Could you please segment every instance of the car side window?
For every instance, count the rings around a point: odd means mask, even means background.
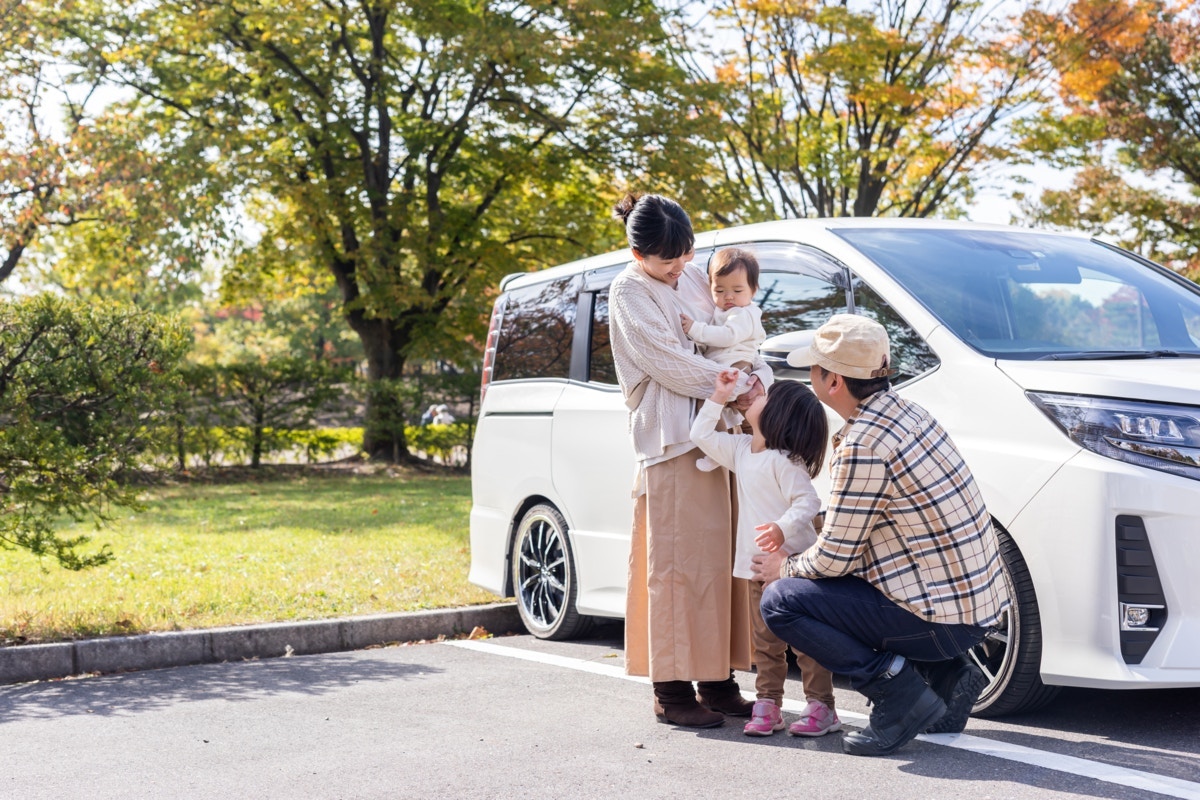
[[[856,312],[875,320],[887,330],[890,341],[892,366],[896,373],[892,377],[892,384],[900,384],[937,367],[940,363],[936,356],[916,331],[886,302],[871,288],[856,278],[853,282]]]
[[[507,294],[499,326],[492,377],[493,381],[533,378],[569,378],[572,343],[580,278],[575,276],[512,290]]]
[[[765,332],[771,336],[791,331],[815,329],[832,315],[846,312],[848,308],[844,289],[835,285],[820,277],[789,272],[775,271],[763,268],[760,273],[760,286],[755,301],[763,311],[762,320]]]
[[[589,350],[589,382],[617,385],[618,382],[610,343],[608,289],[606,288],[595,294],[592,310],[592,323]]]
[[[775,242],[734,245],[753,252],[760,265],[759,290],[754,300],[763,312],[762,318],[764,329],[769,336],[795,331],[815,329],[833,314],[845,312],[848,304],[844,280],[845,271],[841,266],[818,251],[795,243]]]

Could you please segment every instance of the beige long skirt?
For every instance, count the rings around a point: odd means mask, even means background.
[[[730,475],[724,468],[702,473],[694,464],[704,454],[698,449],[645,469],[646,492],[635,501],[628,583],[625,635],[626,674],[648,676],[653,682],[681,680],[725,680],[732,669],[749,670],[751,661],[748,581],[732,577],[735,511]]]

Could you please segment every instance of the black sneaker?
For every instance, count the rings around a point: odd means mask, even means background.
[[[978,666],[967,657],[961,656],[953,660],[940,664],[930,670],[930,685],[946,705],[947,710],[943,717],[924,731],[927,733],[959,733],[964,730],[973,706],[988,684],[988,680]]]

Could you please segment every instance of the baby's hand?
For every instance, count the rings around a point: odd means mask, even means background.
[[[728,402],[733,395],[739,378],[741,374],[739,370],[725,370],[718,374],[713,394],[710,399],[722,405]]]
[[[681,313],[680,316],[682,327],[685,333],[689,333],[694,321],[688,315]]]
[[[784,535],[780,527],[776,523],[772,522],[756,526],[754,530],[761,531],[760,535],[756,537],[755,542],[763,552],[772,553],[778,551],[783,545]]]

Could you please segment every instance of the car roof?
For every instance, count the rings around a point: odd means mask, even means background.
[[[839,229],[873,229],[882,230],[925,229],[997,231],[1089,238],[1087,233],[1055,231],[994,223],[959,220],[901,217],[831,217],[823,218],[788,219],[749,224],[701,232],[696,235],[696,249],[752,241],[795,241],[820,246],[834,237]],[[628,247],[534,272],[508,274],[501,282],[500,287],[503,291],[598,269],[627,264],[632,257]]]

